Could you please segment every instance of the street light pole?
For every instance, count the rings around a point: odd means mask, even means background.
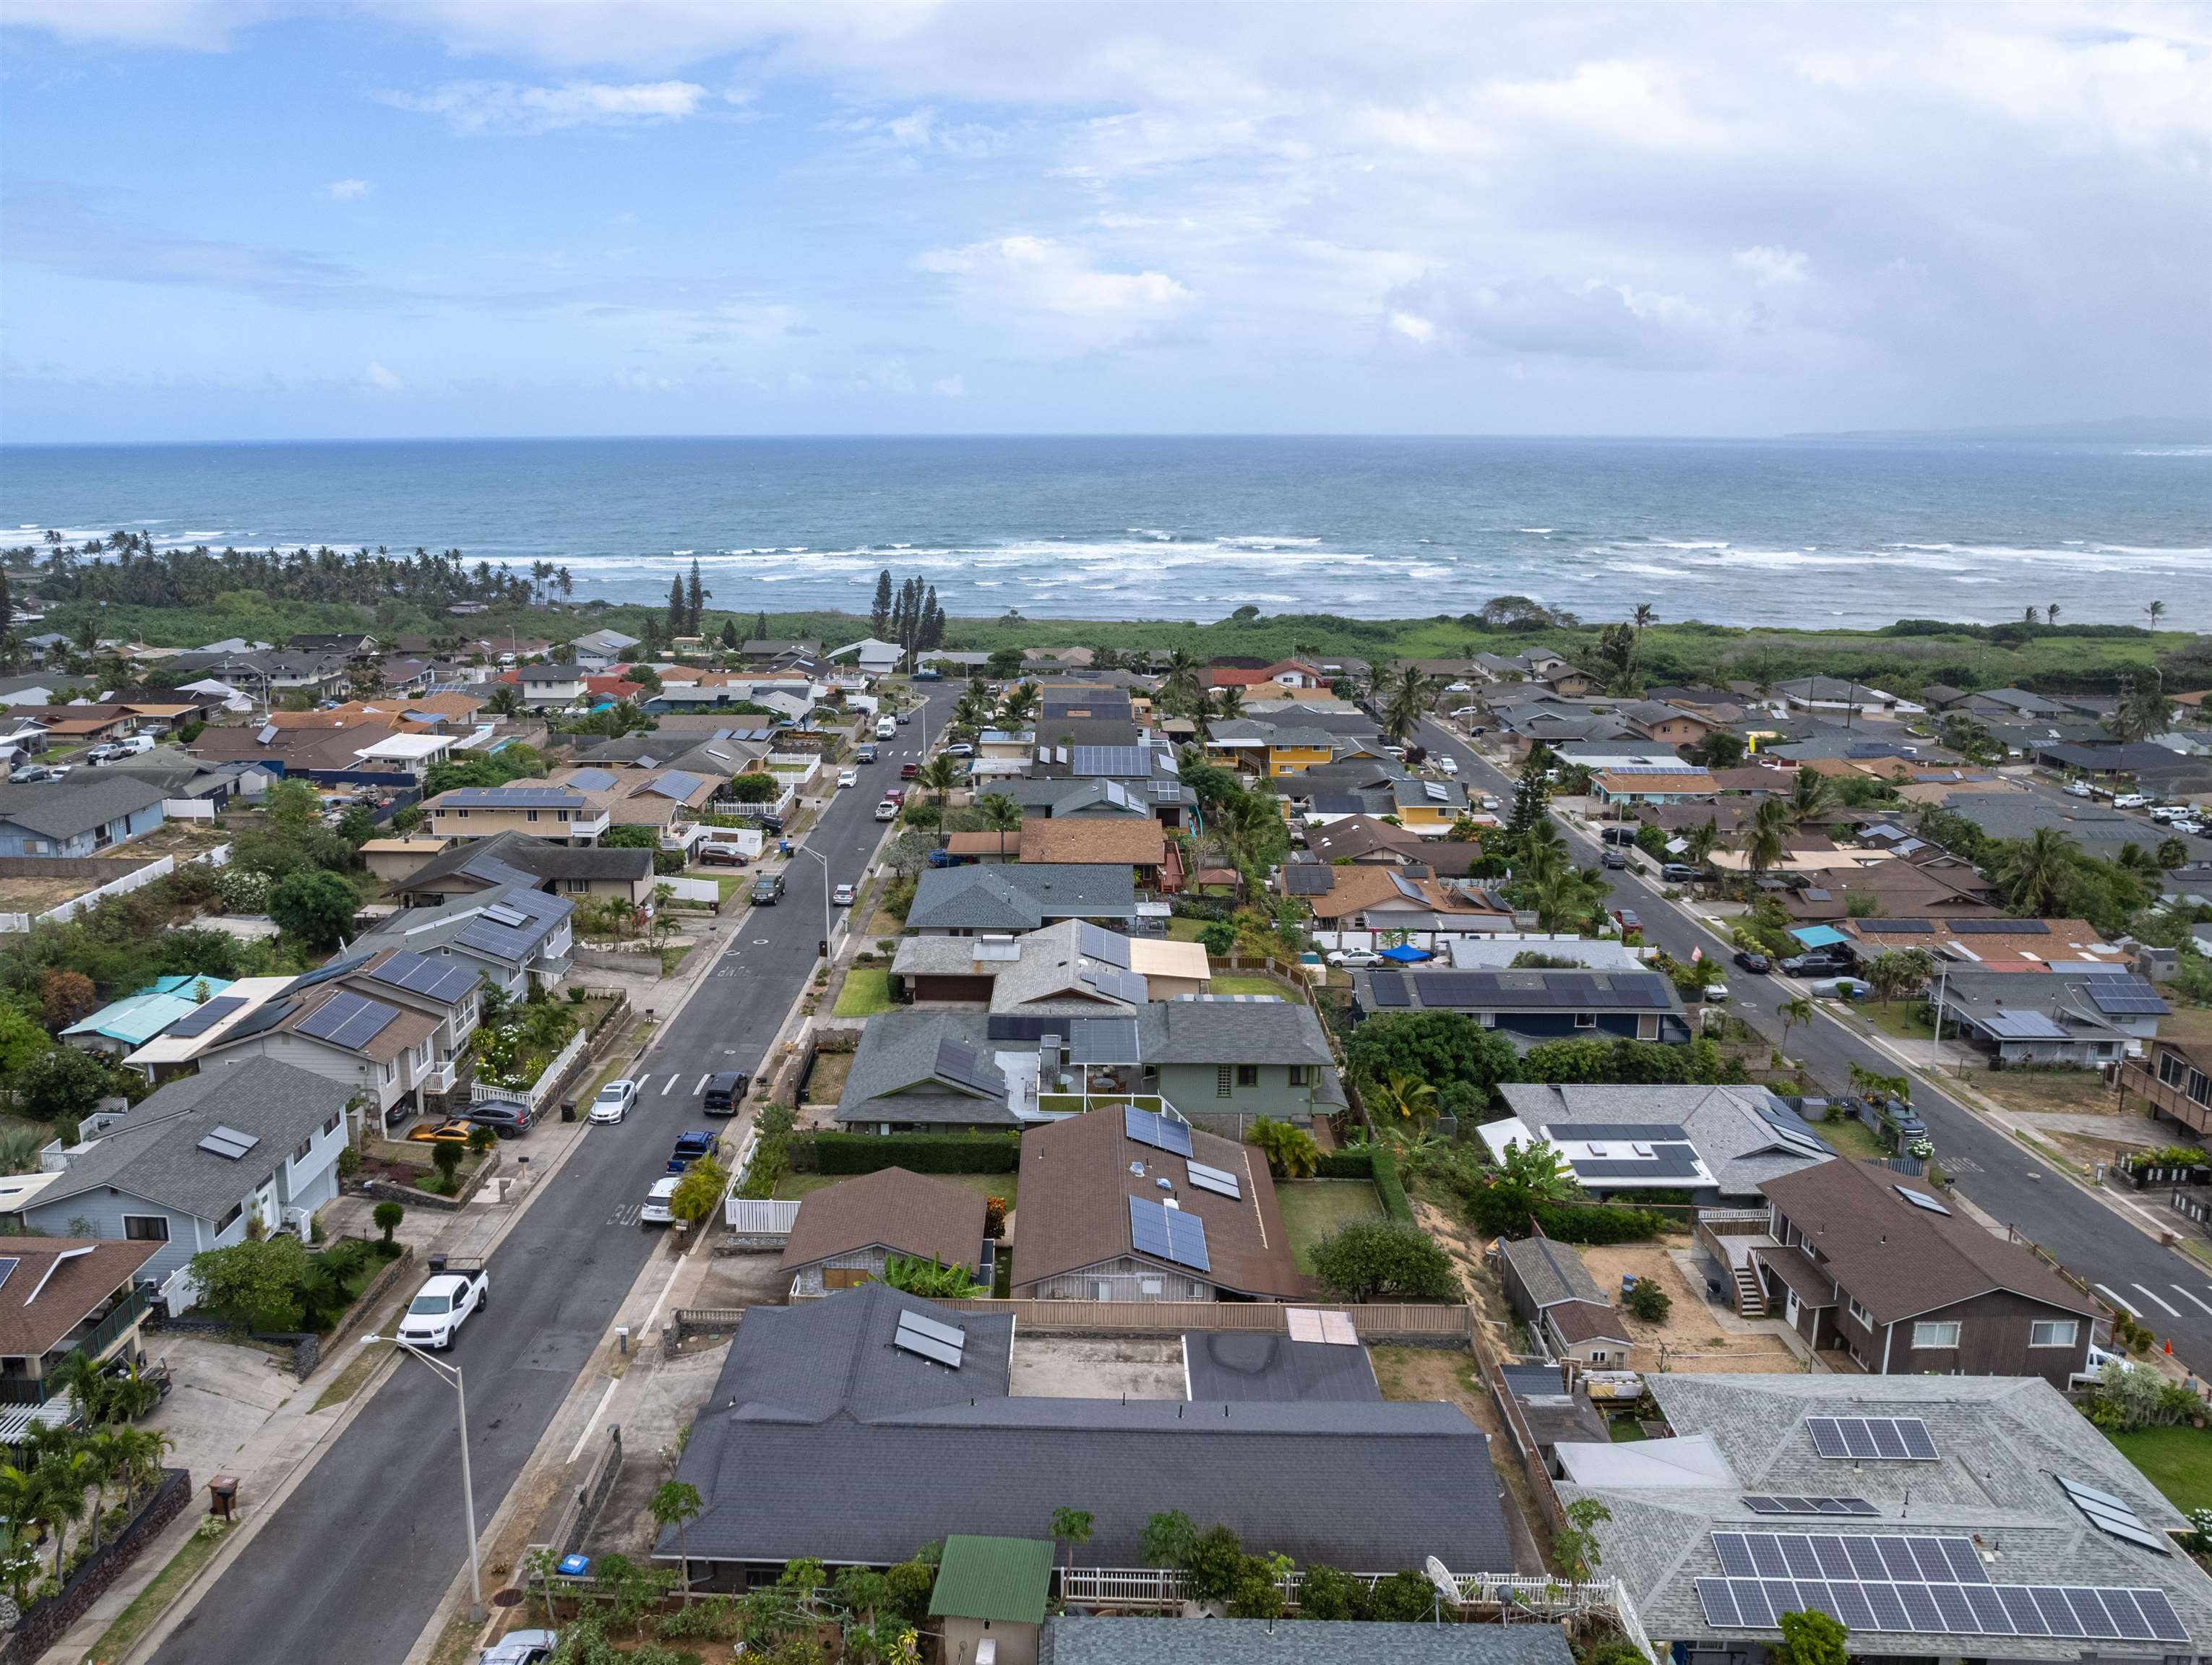
[[[398,1337],[387,1338],[372,1334],[361,1338],[363,1346],[386,1340],[432,1370],[457,1389],[461,1455],[461,1469],[472,1595],[470,1613],[471,1622],[481,1624],[486,1615],[482,1590],[477,1522],[473,1505],[473,1489],[468,1445],[465,1386],[460,1366],[444,1364]]]
[[[830,896],[830,868],[826,858],[810,846],[801,846],[797,853],[814,858],[822,868],[824,936],[822,940],[821,954],[826,963],[830,958],[831,938],[834,933],[834,916]]]

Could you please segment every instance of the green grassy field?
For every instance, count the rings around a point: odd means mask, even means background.
[[[1364,1180],[1277,1181],[1277,1195],[1286,1233],[1301,1270],[1311,1272],[1310,1249],[1320,1239],[1344,1225],[1360,1219],[1384,1218],[1379,1198],[1373,1186]]]
[[[1212,975],[1208,985],[1209,993],[1218,995],[1247,994],[1271,996],[1291,1001],[1298,998],[1294,992],[1271,980],[1260,975],[1219,973]]]
[[[849,969],[834,1008],[834,1015],[840,1018],[867,1017],[894,1009],[895,1004],[889,992],[889,972],[882,968],[854,967]]]
[[[1882,1160],[1891,1154],[1877,1133],[1856,1118],[1848,1117],[1835,1121],[1822,1121],[1813,1124],[1813,1131],[1845,1157],[1865,1160]]]
[[[2111,1435],[2113,1444],[2177,1506],[2184,1510],[2212,1506],[2212,1431],[2176,1425]]]

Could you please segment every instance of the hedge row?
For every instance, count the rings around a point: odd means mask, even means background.
[[[793,1140],[793,1166],[827,1174],[860,1175],[896,1166],[920,1173],[1014,1173],[1019,1169],[1019,1138],[1018,1134],[910,1134],[872,1135],[824,1131]]]
[[[1361,1145],[1320,1152],[1316,1177],[1328,1179],[1372,1179],[1374,1173],[1372,1146]]]
[[[1373,1179],[1385,1211],[1394,1219],[1412,1223],[1414,1217],[1400,1177],[1395,1153],[1387,1146],[1372,1146],[1371,1167]]]

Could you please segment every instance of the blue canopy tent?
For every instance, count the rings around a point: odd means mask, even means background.
[[[1381,957],[1402,963],[1413,963],[1428,961],[1434,957],[1430,951],[1409,945],[1401,945],[1381,951]]]

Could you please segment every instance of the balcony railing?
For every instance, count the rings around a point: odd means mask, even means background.
[[[2200,1135],[2212,1129],[2212,1107],[2192,1099],[2180,1087],[2160,1081],[2152,1069],[2142,1063],[2130,1060],[2121,1065],[2118,1079],[2122,1093],[2132,1091],[2140,1095],[2159,1110]]]
[[[94,1360],[145,1315],[149,1303],[143,1292],[134,1285],[120,1302],[70,1347],[69,1352],[80,1352]],[[61,1358],[55,1358],[41,1377],[0,1377],[0,1404],[42,1404],[52,1395]]]

